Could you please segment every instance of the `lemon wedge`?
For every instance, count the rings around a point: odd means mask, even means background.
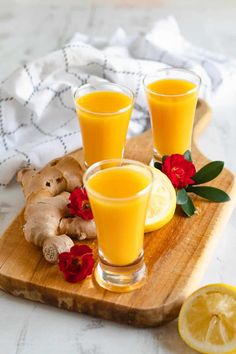
[[[180,312],[178,324],[180,336],[190,347],[202,353],[213,354],[219,353],[217,354],[236,353],[236,287],[224,284],[213,284],[204,287],[198,290],[189,297],[184,303]]]
[[[176,206],[176,195],[175,190],[172,184],[167,176],[157,169],[153,167],[150,167],[152,170],[154,176],[154,180],[148,209],[145,223],[145,227],[144,232],[150,232],[159,229],[171,220],[174,214]]]

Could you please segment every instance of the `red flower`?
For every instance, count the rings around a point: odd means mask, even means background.
[[[65,280],[69,282],[74,283],[78,282],[84,279],[88,276],[92,274],[93,269],[94,265],[94,260],[92,250],[89,246],[85,245],[74,245],[70,250],[70,252],[64,252],[59,255],[59,268],[64,274]]]
[[[174,154],[172,155],[167,157],[162,165],[162,172],[166,174],[171,181],[174,187],[179,189],[184,188],[188,185],[195,183],[192,179],[196,172],[195,165],[194,167],[193,163],[185,159],[183,155],[178,154]]]
[[[88,198],[86,190],[84,187],[76,187],[72,192],[69,197],[70,203],[68,206],[71,215],[76,215],[86,220],[94,219],[93,218],[93,216]]]

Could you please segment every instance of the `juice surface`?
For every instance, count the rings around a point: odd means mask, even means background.
[[[140,170],[136,170],[126,166],[120,167],[113,167],[102,170],[93,175],[87,182],[89,188],[88,193],[97,228],[99,248],[106,261],[114,265],[127,265],[133,263],[139,256],[143,248],[144,226],[148,203],[149,198],[151,177]],[[90,188],[94,191],[105,196],[101,198],[90,193]],[[137,193],[149,186],[147,190],[137,196]],[[109,200],[105,198],[118,198]]]
[[[132,110],[132,98],[120,92],[110,91],[94,91],[96,92],[89,93],[77,99],[77,112],[80,124],[83,142],[85,160],[88,166],[96,162],[104,159],[117,158],[121,158],[123,154],[124,144],[125,144],[128,126]],[[125,110],[122,112],[118,112],[121,110]],[[83,110],[84,108],[87,112]]]
[[[154,147],[158,154],[162,156],[176,153],[183,154],[186,150],[191,149],[191,143],[193,123],[197,100],[197,88],[195,84],[189,81],[177,79],[164,79],[153,82],[147,88],[155,93],[147,92],[147,96],[151,117]]]

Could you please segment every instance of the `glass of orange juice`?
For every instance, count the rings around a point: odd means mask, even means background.
[[[153,154],[154,160],[160,160],[162,156],[178,153],[183,155],[186,150],[191,150],[191,145],[193,125],[200,83],[200,77],[196,74],[188,70],[175,68],[166,68],[156,72],[154,75],[147,75],[144,79],[144,85],[150,113],[153,139]]]
[[[93,84],[87,84],[80,87],[75,93],[74,99],[75,99],[76,110],[80,125],[83,143],[85,164],[86,168],[96,162],[106,159],[123,157],[124,148],[129,122],[131,115],[134,102],[134,96],[131,90],[123,86],[111,83],[97,83]]]
[[[143,255],[144,226],[153,178],[151,169],[147,166],[136,161],[125,159],[109,159],[94,164],[88,168],[84,175],[84,184],[88,194],[96,225],[97,231],[99,260],[95,270],[95,278],[100,286],[111,291],[120,292],[130,291],[138,288],[142,286],[145,278],[146,270]]]

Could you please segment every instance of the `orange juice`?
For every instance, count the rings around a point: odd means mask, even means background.
[[[143,248],[144,226],[148,203],[151,185],[151,174],[145,173],[144,169],[132,166],[109,167],[99,171],[89,178],[86,186],[92,209],[97,229],[98,241],[99,249],[104,259],[109,263],[118,266],[128,265],[137,260],[141,253]]]
[[[161,79],[148,84],[146,92],[150,111],[152,128],[154,150],[156,151],[157,155],[168,155],[176,153],[183,154],[186,150],[191,149],[192,130],[197,100],[197,85],[194,83],[186,80],[178,79]]]
[[[132,98],[122,92],[112,91],[95,91],[86,94],[76,99],[76,108],[80,124],[81,130],[86,164],[90,166],[95,162],[105,159],[122,157],[130,118],[132,110]]]

